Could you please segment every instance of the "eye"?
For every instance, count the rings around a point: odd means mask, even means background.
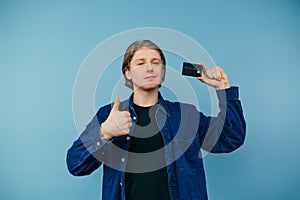
[[[142,62],[139,62],[138,61],[137,66],[141,66],[145,63]]]
[[[154,65],[158,65],[162,64],[158,61],[155,61],[151,63]]]

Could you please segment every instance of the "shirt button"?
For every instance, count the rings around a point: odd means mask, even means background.
[[[98,140],[96,144],[98,146],[100,146],[100,142]]]
[[[130,136],[127,136],[126,139],[127,141],[130,140]]]
[[[120,184],[121,188],[123,184],[121,181]]]
[[[136,116],[133,116],[133,120],[136,120]]]
[[[123,158],[122,157],[121,162],[125,162],[125,158]]]

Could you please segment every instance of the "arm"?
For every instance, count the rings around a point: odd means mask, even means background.
[[[218,96],[219,104],[220,111],[217,117],[207,117],[200,113],[200,121],[199,125],[200,137],[200,141],[204,150],[215,153],[221,153],[230,152],[236,149],[243,144],[245,137],[246,129],[246,125],[242,109],[241,104],[238,98],[238,87],[230,87],[229,81],[227,76],[221,67],[217,67],[210,69],[206,69],[205,65],[202,64],[203,71],[205,76],[197,79],[215,88]]]
[[[203,149],[210,152],[215,153],[227,153],[233,151],[242,145],[244,142],[246,131],[246,125],[240,101],[238,99],[238,87],[232,87],[224,90],[218,90],[217,94],[219,101],[220,112],[217,117],[206,117],[201,112],[201,116],[199,126],[201,144]]]
[[[98,120],[97,114],[92,120],[86,127],[86,128],[77,140],[73,144],[69,149],[67,153],[67,166],[69,171],[72,175],[79,176],[87,175],[91,173],[95,170],[102,164],[99,158],[95,158],[94,154],[98,151],[99,155],[100,155],[106,142],[101,138],[99,133],[100,127],[100,123]],[[97,113],[102,113],[104,112],[101,108]]]
[[[73,144],[67,153],[67,163],[68,169],[71,174],[78,176],[88,175],[98,168],[101,165],[105,155],[105,149],[110,147],[114,138],[120,136],[128,134],[132,125],[132,121],[130,117],[130,113],[127,111],[119,111],[120,101],[117,96],[115,103],[111,109],[110,105],[100,108],[96,115],[89,124],[77,140]]]

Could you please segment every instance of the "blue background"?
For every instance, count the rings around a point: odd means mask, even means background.
[[[299,103],[300,23],[300,2],[295,0],[251,1],[228,0],[200,1],[121,1],[17,1],[1,0],[0,5],[0,90],[1,97],[0,112],[1,135],[0,146],[0,199],[28,199],[32,200],[45,199],[100,199],[101,191],[101,169],[86,177],[73,177],[67,171],[65,161],[66,151],[78,135],[74,123],[72,113],[72,91],[77,72],[84,59],[94,47],[112,35],[129,29],[153,26],[173,29],[192,37],[205,48],[217,64],[223,66],[229,77],[232,85],[240,85],[240,94],[247,122],[247,138],[244,146],[231,154],[211,155],[205,158],[208,192],[211,200],[228,199],[300,199],[300,154],[299,118],[300,108]],[[98,101],[97,105],[108,103]]]

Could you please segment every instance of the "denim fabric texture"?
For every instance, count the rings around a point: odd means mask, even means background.
[[[175,200],[179,199],[183,200],[196,199],[208,199],[203,161],[200,150],[201,148],[212,153],[228,153],[233,151],[239,147],[244,143],[246,131],[246,125],[240,100],[238,98],[238,87],[233,87],[223,90],[217,90],[220,112],[216,117],[205,116],[203,113],[198,111],[194,105],[164,100],[159,92],[159,100],[156,112],[156,123],[160,129],[165,147],[163,149],[165,153],[168,177],[168,183],[170,199]],[[133,94],[129,99],[121,103],[120,110],[126,110],[130,112],[134,124],[129,134],[125,136],[115,137],[106,142],[101,139],[99,131],[101,125],[107,118],[113,105],[111,104],[101,107],[81,135],[73,144],[68,151],[67,156],[67,164],[69,172],[76,176],[82,176],[90,174],[103,164],[103,181],[102,198],[105,200],[125,200],[125,171],[131,134],[134,128],[136,120],[136,116],[133,106]]]

